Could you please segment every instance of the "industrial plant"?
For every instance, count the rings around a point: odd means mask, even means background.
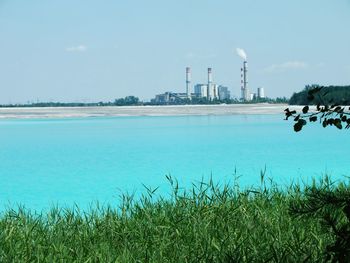
[[[191,78],[192,80],[191,72],[191,68],[186,66],[186,93],[182,93],[166,92],[162,94],[156,95],[152,102],[161,104],[175,102],[178,100],[191,100],[195,98],[204,98],[211,101],[214,100],[221,100],[230,99],[230,92],[227,87],[222,85],[218,85],[213,82],[212,68],[208,68],[207,75],[207,83],[197,84],[194,85],[193,90],[195,92],[192,92],[192,85]]]
[[[231,97],[228,87],[214,83],[213,80],[212,68],[210,66],[207,70],[207,83],[201,83],[195,84],[192,89],[192,76],[190,67],[186,67],[185,84],[185,88],[186,92],[182,93],[166,92],[162,94],[156,95],[154,99],[151,100],[151,102],[159,104],[163,104],[174,103],[178,101],[190,101],[194,99],[205,99],[209,101],[217,100],[222,101],[229,100]],[[238,55],[243,59],[243,66],[241,69],[241,92],[240,101],[244,102],[248,102],[252,100],[260,99],[265,98],[264,89],[262,86],[257,89],[257,93],[250,93],[248,86],[248,67],[247,58],[246,54],[243,49],[238,48],[237,51]]]

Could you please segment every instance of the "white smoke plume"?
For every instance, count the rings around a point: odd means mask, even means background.
[[[247,56],[244,50],[240,48],[236,48],[236,51],[237,53],[242,59],[247,60]]]

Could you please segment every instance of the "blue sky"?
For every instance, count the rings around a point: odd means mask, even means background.
[[[21,103],[30,101],[108,101],[128,95],[135,95],[148,101],[155,94],[170,90],[180,92],[185,90],[185,66],[191,66],[193,83],[206,82],[206,68],[212,67],[215,82],[229,87],[233,95],[239,96],[241,58],[236,55],[236,48],[243,48],[248,56],[250,89],[254,92],[259,85],[264,87],[268,97],[289,96],[295,91],[301,90],[305,84],[342,85],[350,84],[350,0],[344,0],[219,0],[215,1],[201,0],[178,0],[174,1],[156,0],[138,1],[98,0],[0,0],[0,103]]]

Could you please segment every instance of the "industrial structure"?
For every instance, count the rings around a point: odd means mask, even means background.
[[[258,98],[265,98],[264,88],[263,87],[259,87],[257,91],[257,94]]]
[[[247,61],[245,60],[244,59],[243,66],[241,69],[241,100],[244,101],[248,101],[265,98],[264,88],[262,87],[260,87],[258,88],[256,93],[251,93],[248,87],[248,70]]]
[[[207,70],[207,83],[203,83],[195,84],[192,88],[192,73],[190,67],[186,67],[185,84],[185,93],[166,92],[162,94],[156,95],[154,99],[151,100],[151,102],[159,104],[165,104],[190,101],[194,99],[199,99],[203,98],[209,101],[218,100],[222,101],[230,99],[230,92],[228,88],[222,85],[218,85],[213,82],[213,72],[211,66]],[[257,93],[250,93],[248,86],[248,69],[247,56],[243,49],[237,49],[238,54],[243,60],[243,65],[241,68],[241,85],[240,89],[241,91],[240,100],[244,102],[259,99],[265,98],[264,88],[260,86],[257,90]]]
[[[245,60],[244,59],[243,66],[241,69],[241,100],[246,101],[248,101],[252,99],[248,87],[248,72],[247,61]]]
[[[207,92],[207,97],[208,99],[212,99],[216,98],[216,86],[213,85],[212,72],[212,68],[208,68],[208,75]]]
[[[242,101],[246,101],[257,100],[265,98],[264,89],[265,88],[260,87],[258,88],[257,93],[250,93],[248,86],[248,69],[247,56],[246,52],[242,49],[241,48],[237,48],[237,53],[243,60],[243,66],[241,69],[241,93],[240,100]]]
[[[155,103],[162,104],[174,103],[180,100],[191,100],[195,98],[204,98],[208,100],[221,100],[230,99],[230,92],[227,87],[220,85],[215,84],[213,81],[212,67],[207,69],[207,84],[198,84],[194,85],[193,90],[194,88],[194,93],[192,93],[191,78],[192,80],[191,72],[191,68],[186,66],[186,72],[185,85],[186,93],[182,93],[166,92],[162,94],[157,95],[151,101]]]
[[[188,99],[191,99],[191,71],[190,67],[186,67],[186,94]]]
[[[208,68],[207,75],[207,84],[196,84],[194,87],[194,91],[195,97],[200,98],[205,98],[209,100],[212,100],[219,99],[219,95],[218,97],[219,91],[219,86],[213,82],[212,68]]]
[[[230,99],[231,95],[230,97],[230,92],[228,88],[229,87],[226,87],[221,85],[219,86],[218,87],[218,96],[219,100],[226,100]]]

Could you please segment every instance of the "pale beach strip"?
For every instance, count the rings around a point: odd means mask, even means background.
[[[279,114],[283,115],[286,108],[301,110],[303,106],[290,106],[286,104],[269,104],[231,104],[209,105],[182,105],[160,106],[117,106],[95,107],[28,107],[0,108],[0,119],[29,119],[52,118],[71,118],[94,117],[107,117],[130,116],[168,116],[213,115],[234,115],[267,114]]]

